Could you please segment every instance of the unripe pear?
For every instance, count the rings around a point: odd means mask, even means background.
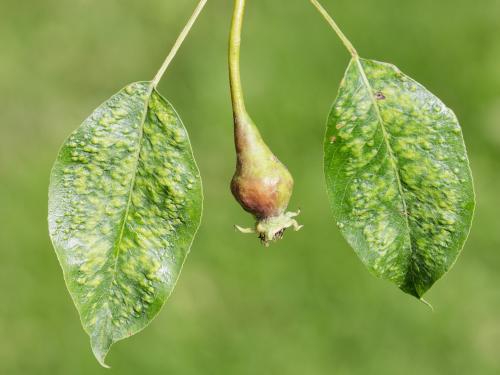
[[[237,156],[236,171],[231,182],[231,191],[244,210],[254,215],[257,221],[255,229],[246,229],[236,226],[239,230],[245,233],[257,233],[263,244],[267,246],[269,242],[282,238],[285,229],[292,227],[298,231],[301,227],[294,218],[299,213],[286,212],[293,190],[294,181],[289,171],[278,159],[264,142],[257,128],[249,116],[245,113],[241,116],[235,116],[235,141]]]

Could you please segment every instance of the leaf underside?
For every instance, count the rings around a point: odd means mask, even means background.
[[[59,153],[51,174],[49,193],[49,231],[70,293],[79,312],[84,329],[89,334],[94,355],[102,365],[112,344],[136,333],[148,325],[157,314],[174,288],[200,222],[202,207],[202,190],[199,172],[194,159],[186,130],[173,107],[152,88],[151,81],[130,84],[104,103],[66,140]]]
[[[352,58],[329,116],[324,146],[324,170],[331,207],[341,232],[369,270],[378,277],[392,281],[403,291],[420,299],[424,294],[455,262],[469,233],[475,204],[472,178],[459,123],[454,113],[430,92],[392,65],[365,59]]]

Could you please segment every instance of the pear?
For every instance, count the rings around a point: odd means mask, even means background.
[[[244,210],[252,214],[256,220],[255,228],[243,228],[236,225],[237,229],[244,233],[256,233],[266,247],[271,242],[282,238],[285,230],[291,227],[298,232],[302,227],[294,219],[300,212],[286,212],[293,190],[294,182],[292,176],[287,168],[273,153],[262,138],[258,129],[246,112],[239,116],[235,114],[235,142],[237,157],[236,171],[231,182],[231,190],[234,196]]]

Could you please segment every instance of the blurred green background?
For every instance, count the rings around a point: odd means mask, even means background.
[[[443,99],[456,112],[462,124],[475,178],[478,202],[474,227],[463,253],[453,270],[426,295],[435,308],[435,313],[387,282],[372,278],[341,237],[329,212],[322,172],[322,141],[325,119],[348,61],[348,53],[307,0],[249,0],[243,47],[243,76],[249,110],[273,150],[295,175],[296,187],[290,209],[302,208],[301,222],[306,226],[300,233],[288,233],[282,242],[264,250],[254,238],[234,233],[232,224],[252,225],[252,220],[233,200],[227,187],[235,166],[225,49],[233,1],[211,1],[159,87],[161,92],[174,103],[188,128],[204,180],[206,200],[204,220],[175,292],[158,318],[143,332],[114,346],[108,359],[112,370],[99,368],[65,287],[46,229],[47,189],[50,167],[63,140],[103,101],[129,82],[152,78],[195,5],[195,0],[27,0],[0,0],[0,374],[106,374],[322,374],[500,374],[500,39],[500,1],[432,0],[411,1],[391,0],[323,0],[363,56],[394,63]]]

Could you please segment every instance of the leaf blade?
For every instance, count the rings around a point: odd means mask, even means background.
[[[474,208],[474,194],[471,175],[460,127],[454,114],[441,101],[422,86],[399,71],[395,66],[370,60],[352,58],[329,117],[324,146],[325,152],[325,176],[332,209],[344,236],[364,263],[376,276],[391,280],[405,292],[420,298],[453,264],[459,255],[470,229]]]
[[[158,313],[173,289],[180,273],[201,220],[202,202],[202,185],[187,133],[179,117],[171,105],[154,90],[150,82],[140,82],[129,85],[100,106],[69,138],[62,147],[52,171],[49,192],[49,231],[65,276],[67,286],[78,310],[85,330],[91,338],[92,349],[99,362],[105,367],[104,359],[112,344],[132,335],[146,327]]]

